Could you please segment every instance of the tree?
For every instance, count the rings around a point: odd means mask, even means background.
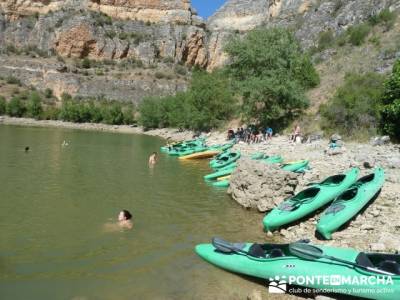
[[[256,29],[250,32],[243,38],[235,38],[227,44],[226,49],[231,58],[231,62],[226,69],[227,74],[232,78],[232,84],[243,98],[243,113],[245,119],[279,127],[284,126],[297,114],[309,105],[304,93],[307,88],[314,87],[319,84],[319,77],[307,54],[303,53],[298,42],[290,31],[282,28],[272,28],[270,29]]]
[[[388,134],[396,140],[400,140],[400,60],[397,60],[393,68],[392,74],[389,78],[385,83],[384,93],[382,99],[383,105],[381,109],[381,115],[380,128],[382,129],[383,133]]]
[[[187,106],[190,128],[196,130],[208,130],[220,126],[223,121],[227,121],[233,115],[235,108],[235,101],[231,92],[228,81],[221,72],[217,71],[210,74],[204,71],[193,71],[193,75],[190,88],[187,94]]]
[[[6,112],[6,99],[2,96],[0,96],[0,115],[4,115]]]
[[[32,118],[38,119],[40,118],[43,111],[42,105],[41,104],[42,100],[39,94],[35,91],[33,91],[29,96],[26,109],[27,111],[27,115]]]
[[[160,111],[160,104],[162,100],[160,97],[145,97],[140,104],[139,107],[140,116],[139,121],[145,128],[158,128],[160,124],[160,118],[161,120]]]
[[[14,96],[10,101],[7,106],[7,107],[6,111],[9,116],[14,117],[21,117],[24,115],[25,111],[26,110],[24,105],[20,98],[18,96]]]

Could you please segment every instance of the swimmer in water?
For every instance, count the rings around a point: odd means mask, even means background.
[[[123,228],[126,228],[131,229],[133,226],[132,221],[132,217],[131,213],[127,210],[123,210],[119,212],[118,218],[119,226]]]
[[[107,232],[117,232],[122,230],[120,229],[132,229],[133,227],[132,218],[132,214],[127,210],[123,210],[121,211],[120,211],[117,217],[117,222],[115,222],[115,221],[104,224],[104,231]]]
[[[30,148],[31,147],[27,146],[26,145],[25,150],[26,153],[29,152]]]
[[[149,165],[155,165],[157,161],[158,157],[156,156],[158,155],[157,152],[154,152],[150,155],[149,160]]]

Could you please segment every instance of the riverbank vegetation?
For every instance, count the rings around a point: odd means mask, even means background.
[[[53,92],[49,88],[42,92],[32,89],[24,88],[20,82],[16,82],[8,78],[3,82],[8,85],[7,88],[1,91],[5,94],[0,96],[0,115],[8,115],[12,117],[27,117],[39,120],[59,120],[80,123],[103,123],[113,125],[132,124],[136,123],[134,116],[135,108],[131,103],[123,104],[119,102],[102,99],[83,98],[79,97],[75,98],[67,94],[63,94],[61,98],[61,102],[53,96]]]
[[[225,48],[230,57],[231,63],[221,70],[208,73],[199,70],[194,71],[189,89],[174,96],[145,98],[139,107],[140,121],[143,126],[149,128],[156,128],[172,126],[196,130],[208,130],[219,126],[233,117],[239,117],[245,121],[282,128],[309,105],[304,91],[319,84],[319,77],[308,55],[302,51],[298,42],[289,30],[278,28],[253,30],[243,37],[237,37],[231,40]]]

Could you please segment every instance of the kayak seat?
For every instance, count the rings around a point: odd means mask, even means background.
[[[386,260],[378,264],[378,269],[392,273],[398,275],[400,275],[400,264],[395,261],[391,260]]]
[[[371,261],[365,252],[360,252],[356,259],[356,263],[359,265],[366,267],[376,267]]]
[[[268,258],[274,258],[281,257],[285,256],[285,255],[282,249],[278,248],[272,248],[271,250],[270,246],[266,245],[256,244],[254,244],[250,247],[248,252],[250,256],[258,258],[266,258],[268,253]]]
[[[269,254],[269,257],[272,258],[282,257],[285,256],[282,250],[278,248],[274,248],[276,249],[272,249]]]
[[[250,247],[248,252],[250,256],[258,258],[266,258],[266,252],[260,244],[255,243]]]

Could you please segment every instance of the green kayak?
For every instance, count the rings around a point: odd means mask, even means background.
[[[358,168],[354,168],[345,174],[335,175],[327,178],[323,181],[319,183],[311,184],[310,187],[302,191],[296,195],[284,201],[276,208],[266,215],[263,221],[264,226],[267,231],[273,231],[284,225],[294,222],[312,213],[332,201],[358,180],[359,170]]]
[[[266,156],[262,159],[260,160],[263,162],[269,164],[274,164],[281,163],[283,162],[283,158],[279,155],[275,155],[277,156]]]
[[[224,152],[225,151],[233,147],[236,144],[233,142],[229,142],[229,143],[217,145],[212,146],[208,147],[208,150],[216,150]],[[218,154],[220,155],[223,153]]]
[[[282,166],[282,169],[287,171],[299,173],[303,173],[308,167],[309,161],[307,160],[300,160],[302,161],[287,163]]]
[[[283,162],[283,158],[280,155],[270,156],[266,154],[259,152],[258,153],[254,153],[250,158],[253,160],[258,160],[267,163],[281,163]]]
[[[201,146],[204,144],[205,140],[204,138],[199,138],[199,139],[187,141],[179,142],[171,144],[170,145],[161,147],[161,152],[166,153],[168,153],[172,151],[178,151],[184,147],[192,147]]]
[[[183,146],[180,148],[175,150],[171,150],[168,154],[172,156],[184,156],[192,154],[198,152],[205,151],[209,148],[203,145],[195,145],[189,144],[184,146]]]
[[[225,167],[216,172],[203,176],[206,181],[214,180],[220,177],[226,176],[231,174],[236,168],[236,163],[234,163],[226,167]]]
[[[224,180],[220,181],[216,181],[211,184],[215,187],[225,187],[223,188],[229,187],[230,183],[230,180]]]
[[[287,288],[286,284],[317,289],[325,289],[332,292],[370,299],[389,300],[397,300],[400,293],[400,254],[382,254],[361,252],[350,248],[339,248],[327,246],[305,244],[301,242],[290,244],[269,244],[239,243],[221,247],[221,243],[213,239],[213,243],[197,245],[195,251],[200,257],[212,264],[228,271],[259,278],[269,281],[269,287],[281,287],[284,292]],[[306,258],[292,249],[309,247],[322,253],[323,257],[319,258]],[[333,259],[340,259],[341,262]]]
[[[384,183],[385,177],[383,168],[376,168],[374,173],[368,175],[361,178],[335,200],[331,205],[322,215],[317,225],[317,230],[321,235],[327,239],[331,239],[333,233],[343,225],[359,213],[381,189]]]
[[[210,166],[214,169],[219,169],[229,165],[233,163],[239,159],[241,155],[242,154],[238,151],[234,152],[228,151],[226,151],[221,154],[217,156],[217,157],[210,161]]]
[[[260,160],[264,158],[265,158],[266,155],[265,154],[261,152],[258,152],[251,155],[251,157],[252,160]]]

